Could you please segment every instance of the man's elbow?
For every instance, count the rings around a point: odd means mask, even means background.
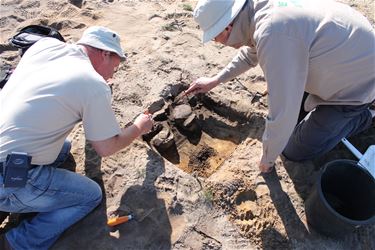
[[[101,157],[105,157],[109,156],[113,154],[114,153],[110,151],[105,149],[101,149],[99,150],[95,149],[96,153]]]
[[[111,155],[116,152],[115,151],[114,149],[113,151],[113,147],[109,140],[104,140],[106,141],[99,141],[91,142],[92,145],[97,154],[101,157],[106,157]]]

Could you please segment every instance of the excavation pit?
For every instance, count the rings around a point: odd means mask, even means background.
[[[143,136],[143,140],[147,142],[151,148],[158,152],[162,157],[174,164],[186,172],[196,174],[202,177],[207,177],[214,173],[220,166],[232,153],[236,148],[248,135],[252,122],[252,118],[242,113],[232,109],[228,106],[216,101],[207,95],[201,94],[194,96],[184,96],[184,87],[178,85],[173,87],[166,96],[150,105],[149,110],[152,114],[155,122],[152,131]]]

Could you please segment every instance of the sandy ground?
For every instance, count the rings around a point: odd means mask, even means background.
[[[101,159],[85,140],[82,126],[78,125],[69,137],[73,142],[72,157],[66,166],[97,181],[103,187],[104,197],[102,205],[84,219],[65,232],[52,249],[58,250],[63,249],[375,249],[375,226],[360,228],[343,239],[337,240],[328,238],[317,233],[307,226],[304,205],[321,168],[326,162],[336,159],[356,159],[343,145],[338,145],[333,151],[311,162],[297,163],[278,158],[276,171],[268,175],[260,175],[256,166],[261,154],[261,140],[267,108],[266,86],[261,70],[256,68],[207,94],[188,100],[195,117],[194,122],[199,121],[200,131],[198,138],[176,130],[177,118],[171,123],[167,122],[176,107],[173,93],[179,90],[176,86],[185,86],[199,76],[212,75],[222,68],[235,55],[236,51],[213,43],[203,45],[200,41],[200,32],[192,17],[190,8],[195,6],[196,1],[148,1],[124,0],[114,1],[76,0],[62,1],[2,0],[0,10],[0,47],[1,69],[16,65],[19,59],[18,52],[8,44],[8,40],[19,29],[29,24],[45,24],[58,28],[69,43],[77,41],[84,29],[92,25],[107,26],[119,32],[123,39],[122,44],[129,57],[128,61],[121,65],[113,80],[113,107],[120,124],[125,125],[150,106],[162,102],[158,122],[165,133],[159,140],[173,137],[178,158],[162,157],[164,151],[156,147],[156,138],[138,138],[131,146],[112,156]],[[363,153],[369,145],[375,144],[375,128],[371,129],[349,140]],[[349,4],[364,13],[374,25],[374,2],[370,0],[346,0]],[[106,222],[113,214],[125,214],[134,213],[138,219],[113,228],[107,227]],[[13,226],[11,218],[6,226],[3,222],[2,231]]]

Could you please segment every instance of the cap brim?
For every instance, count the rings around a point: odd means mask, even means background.
[[[118,51],[110,47],[109,47],[100,41],[101,40],[95,39],[85,38],[81,38],[77,43],[77,44],[81,44],[91,46],[96,48],[99,49],[112,52],[118,55],[121,59],[122,60],[126,60],[126,57],[123,51]]]
[[[230,11],[226,12],[216,23],[207,30],[203,32],[202,43],[206,43],[212,40],[224,30],[235,18],[242,8],[246,1],[247,0],[237,0],[233,2],[235,3],[234,4],[230,10]]]

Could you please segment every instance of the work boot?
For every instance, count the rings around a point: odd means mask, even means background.
[[[0,237],[0,249],[5,250],[12,250],[12,249],[8,241],[5,236],[5,234],[1,234]]]

